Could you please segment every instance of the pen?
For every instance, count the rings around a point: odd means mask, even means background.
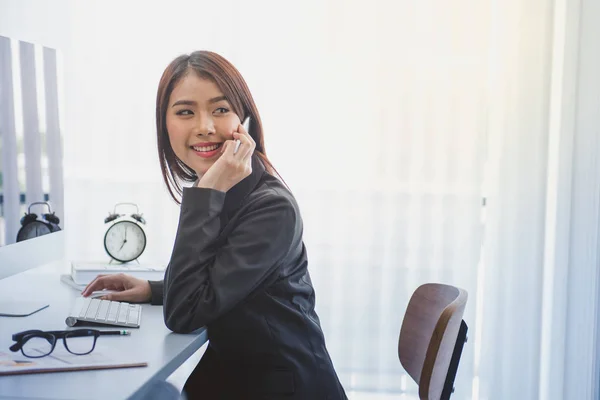
[[[102,335],[129,335],[132,333],[128,330],[115,330],[113,331],[100,331],[99,334]]]

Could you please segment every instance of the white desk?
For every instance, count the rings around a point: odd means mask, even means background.
[[[116,399],[143,399],[145,392],[154,380],[164,380],[207,341],[206,329],[202,329],[190,334],[176,334],[167,329],[164,323],[162,307],[144,304],[140,329],[131,329],[131,336],[103,336],[97,340],[107,344],[122,354],[131,354],[133,358],[148,362],[148,367],[102,370],[52,373],[10,376],[0,376],[0,399]],[[40,299],[48,302],[51,306],[28,317],[0,317],[0,350],[9,351],[9,346],[14,343],[11,339],[12,334],[29,329],[54,330],[68,329],[65,322],[75,298],[79,296],[78,291],[61,282],[59,276],[67,270],[63,261],[43,266],[0,280],[0,298],[23,299]],[[115,329],[113,328],[97,328],[93,329]]]

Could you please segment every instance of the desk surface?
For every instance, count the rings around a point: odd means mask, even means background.
[[[98,338],[120,354],[131,354],[134,359],[148,362],[148,367],[118,369],[52,373],[10,376],[0,376],[0,399],[8,398],[15,399],[143,399],[150,382],[157,380],[164,380],[208,340],[205,329],[189,334],[175,334],[166,328],[163,318],[162,307],[143,304],[140,329],[131,329],[131,336],[104,337]],[[0,280],[0,300],[41,300],[49,303],[49,307],[28,317],[0,317],[0,350],[7,351],[12,342],[11,337],[13,333],[29,329],[56,330],[68,329],[65,320],[79,292],[60,281],[60,274],[68,269],[63,261],[43,266]],[[109,327],[94,329],[115,329]]]

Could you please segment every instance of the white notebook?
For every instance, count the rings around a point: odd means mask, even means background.
[[[155,264],[139,264],[135,263],[125,264],[114,264],[95,262],[71,262],[71,276],[75,284],[80,285],[86,285],[96,278],[97,275],[104,274],[114,274],[123,273],[128,274],[140,279],[151,280],[163,280],[166,267]]]

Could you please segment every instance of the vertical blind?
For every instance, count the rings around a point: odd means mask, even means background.
[[[20,228],[20,219],[27,210],[27,204],[48,200],[53,210],[62,221],[64,214],[64,198],[62,152],[62,140],[59,113],[59,99],[57,61],[57,50],[7,37],[0,36],[0,182],[0,245],[15,243],[17,233]],[[31,209],[38,214],[47,213],[47,207]]]

